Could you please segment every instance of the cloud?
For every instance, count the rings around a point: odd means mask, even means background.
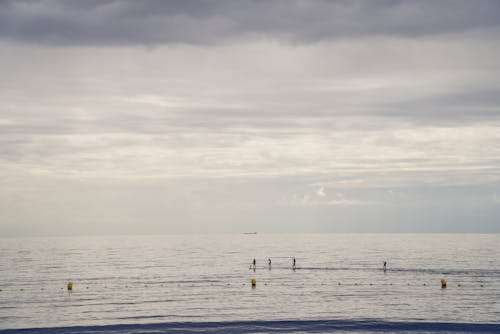
[[[363,201],[354,199],[350,199],[346,198],[345,194],[338,192],[335,194],[335,198],[328,201],[328,205],[337,206],[342,206],[363,205],[370,205],[374,204],[373,202]]]
[[[374,205],[378,203],[372,199],[360,199],[348,198],[344,193],[338,192],[332,197],[323,192],[324,188],[322,187],[313,194],[309,193],[301,194],[294,194],[290,196],[285,196],[281,202],[286,205],[296,206],[301,207],[342,207]]]
[[[10,79],[0,82],[0,159],[9,166],[18,166],[17,172],[38,173],[40,166],[53,177],[146,178],[207,177],[211,178],[303,176],[313,177],[319,188],[350,187],[401,186],[424,182],[440,184],[488,183],[499,179],[499,141],[498,104],[492,95],[491,100],[471,99],[466,108],[452,101],[462,91],[491,91],[500,84],[495,76],[500,52],[495,46],[480,41],[431,39],[416,41],[377,38],[307,47],[261,43],[211,47],[171,46],[145,50],[139,48],[45,47],[0,44],[4,75]],[[493,111],[487,114],[478,112],[485,105]],[[389,63],[384,57],[389,50],[393,57]],[[438,95],[442,102],[432,105]]]
[[[480,29],[499,29],[500,4],[496,1],[483,0],[479,1],[323,1],[231,1],[227,0],[215,1],[154,1],[0,1],[0,38],[14,42],[63,45],[152,45],[176,43],[196,44],[203,45],[229,43],[246,39],[273,39],[293,43],[312,43],[347,37],[360,36],[387,35],[412,37],[461,32]]]
[[[500,196],[496,193],[498,192],[494,192],[492,198],[493,202],[496,203],[500,203]]]
[[[96,205],[89,194],[104,192],[100,212],[112,218],[117,206],[143,213],[156,212],[158,224],[164,224],[169,212],[176,212],[180,220],[230,224],[238,220],[267,222],[270,216],[279,221],[310,222],[312,214],[327,225],[336,212],[349,222],[359,219],[400,222],[395,212],[447,204],[438,212],[453,225],[454,206],[487,213],[494,224],[499,213],[489,206],[500,182],[500,78],[500,46],[497,1],[149,1],[0,1],[0,65],[4,80],[0,80],[0,212],[14,222],[26,212],[49,212],[45,207],[74,198],[64,211],[46,215],[44,222],[72,220],[69,214]],[[407,214],[408,220],[417,221],[419,215]],[[113,217],[118,226],[122,217]],[[167,206],[159,194],[166,195]],[[77,220],[95,219],[98,215]]]
[[[316,192],[317,195],[321,197],[325,197],[326,195],[326,193],[324,191],[324,187],[320,187]]]

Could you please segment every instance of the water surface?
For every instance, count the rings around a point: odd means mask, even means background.
[[[326,333],[328,326],[335,330],[365,333],[371,327],[376,332],[393,326],[392,331],[408,332],[457,331],[461,326],[439,328],[439,324],[473,324],[491,324],[495,332],[500,330],[500,235],[448,234],[258,234],[252,235],[172,236],[136,236],[0,239],[0,329],[59,327],[68,332],[72,326],[87,326],[90,332],[97,326],[107,326],[108,332],[121,325],[156,324],[156,332],[175,323],[192,328],[191,323],[223,325],[233,323],[231,332],[248,329],[250,322],[262,321],[261,330],[253,332],[278,331],[284,320],[289,332],[294,328],[302,328],[303,332],[312,332],[320,324]],[[254,257],[257,262],[257,270],[248,269]],[[447,289],[441,289],[440,278],[447,279]],[[73,292],[67,292],[67,281],[73,281]],[[297,258],[297,269],[291,269],[292,257]],[[381,270],[384,259],[388,262],[388,271]],[[250,278],[256,278],[257,286],[252,288]],[[272,260],[271,271],[267,265],[268,257]],[[132,326],[127,331],[142,330]],[[470,327],[464,332],[472,332],[475,328]],[[485,334],[490,329],[483,327]]]

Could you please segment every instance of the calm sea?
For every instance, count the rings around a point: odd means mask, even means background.
[[[22,332],[70,333],[77,332],[94,332],[117,333],[208,332],[212,333],[323,332],[339,331],[348,333],[393,332],[401,333],[468,332],[500,333],[500,235],[452,234],[244,234],[238,235],[81,237],[0,239],[0,332],[14,332],[21,328],[38,328]],[[447,288],[441,288],[441,278],[447,279]],[[69,293],[66,285],[71,280],[74,289]],[[255,270],[249,266],[255,257],[257,266]],[[292,257],[296,257],[296,270],[292,268]],[[382,270],[383,261],[387,261],[387,271]],[[251,278],[256,278],[256,287],[251,286]],[[267,266],[269,257],[273,266]]]

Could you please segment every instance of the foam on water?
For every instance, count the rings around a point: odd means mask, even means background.
[[[245,328],[253,328],[254,332],[277,332],[282,325],[289,333],[294,328],[306,332],[334,330],[357,332],[384,331],[393,326],[392,332],[455,332],[465,327],[465,332],[488,332],[492,327],[499,333],[500,317],[500,235],[376,235],[336,234],[300,235],[258,235],[182,236],[142,236],[53,238],[0,239],[0,329],[33,328],[56,328],[63,333],[70,333],[77,325],[80,331],[93,331],[98,325],[106,333],[119,332],[120,326],[130,325],[126,332],[142,332],[152,325],[151,332],[167,331],[175,323],[189,331],[196,322],[204,331],[249,332]],[[439,280],[444,277],[448,282],[447,289],[441,289]],[[257,259],[257,270],[248,269],[253,258]],[[297,269],[291,269],[291,257],[297,257]],[[67,281],[73,281],[73,292],[66,291]],[[257,288],[251,288],[250,278],[257,278]],[[383,260],[388,261],[388,271],[381,270]],[[268,257],[272,259],[271,271],[266,265]],[[247,322],[263,327],[258,331]]]

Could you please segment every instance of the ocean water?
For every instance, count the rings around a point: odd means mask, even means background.
[[[450,333],[463,332],[500,333],[500,235],[452,234],[243,234],[239,235],[139,236],[0,239],[0,332],[47,333],[123,333],[204,332],[211,333],[334,332],[357,333],[385,332],[406,333]],[[440,278],[447,279],[447,288],[441,288]],[[70,280],[74,285],[70,293],[65,286]],[[249,266],[255,257],[257,265],[255,270]],[[291,266],[293,256],[297,261],[295,271]],[[269,257],[273,262],[270,270],[266,264]],[[382,270],[383,260],[388,262],[386,271]],[[257,279],[256,287],[251,286],[251,278]]]

